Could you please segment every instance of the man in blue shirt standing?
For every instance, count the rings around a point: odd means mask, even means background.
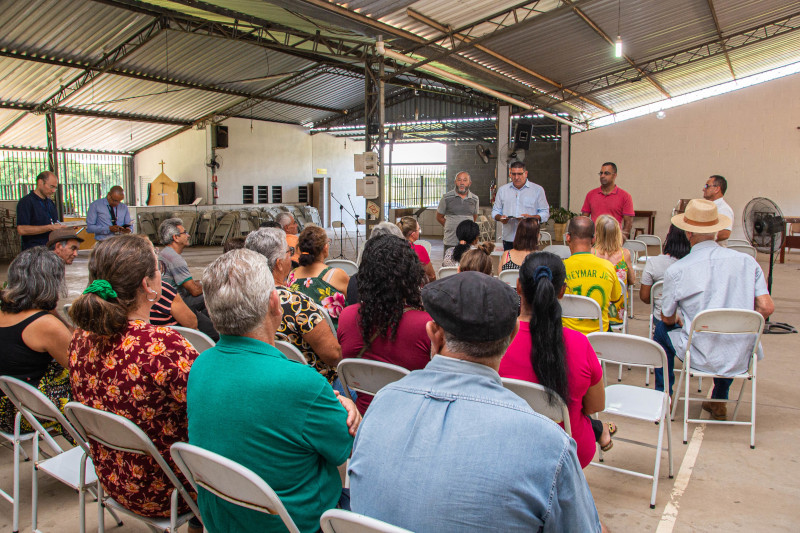
[[[519,218],[535,218],[543,225],[549,218],[549,207],[543,187],[527,180],[528,173],[523,162],[515,162],[510,165],[510,173],[511,183],[504,185],[498,189],[492,212],[493,218],[503,224],[502,238],[504,250],[512,249]]]
[[[21,238],[21,249],[23,250],[33,247],[46,245],[51,231],[64,227],[59,222],[59,218],[55,204],[52,199],[58,187],[58,178],[53,172],[45,171],[37,176],[35,189],[20,200],[17,205],[17,231]]]
[[[113,186],[107,196],[92,203],[89,207],[86,220],[87,226],[87,232],[94,234],[97,241],[102,241],[116,235],[131,233],[132,229],[131,217],[126,205],[122,202],[125,196],[122,186]]]
[[[503,387],[498,371],[500,361],[517,329],[518,297],[515,290],[495,278],[476,272],[465,272],[426,285],[422,291],[423,306],[433,319],[426,327],[435,355],[425,369],[419,370],[381,389],[369,407],[358,432],[349,466],[352,510],[413,531],[442,533],[457,532],[601,531],[598,514],[576,454],[576,444],[557,424],[533,411],[523,399]]]

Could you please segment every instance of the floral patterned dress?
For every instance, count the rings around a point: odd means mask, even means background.
[[[188,424],[186,408],[186,391],[189,371],[198,353],[182,336],[171,328],[155,326],[141,320],[132,320],[122,333],[104,337],[80,329],[76,330],[70,345],[69,358],[73,399],[89,406],[126,417],[142,429],[153,441],[158,450],[177,473],[168,450],[173,443],[188,440]],[[99,478],[106,492],[127,509],[146,516],[169,516],[171,483],[152,458],[127,452],[120,452],[90,441],[92,458]],[[181,501],[181,511],[187,510],[185,502]],[[188,481],[183,484],[191,491]]]
[[[334,267],[327,267],[315,277],[307,278],[296,278],[294,270],[290,273],[288,279],[289,289],[293,291],[300,292],[309,296],[317,303],[325,309],[332,319],[335,327],[338,323],[338,318],[345,306],[345,295],[324,280],[325,275]]]

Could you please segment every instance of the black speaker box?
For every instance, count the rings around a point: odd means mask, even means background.
[[[223,148],[227,148],[229,144],[228,141],[228,126],[218,126],[214,126],[213,133],[213,145],[215,149]]]
[[[514,148],[526,150],[530,147],[532,128],[532,124],[528,123],[518,122],[515,129],[514,144]]]

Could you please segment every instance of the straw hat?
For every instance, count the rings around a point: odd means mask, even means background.
[[[670,222],[675,226],[686,231],[703,234],[714,233],[727,228],[732,224],[730,218],[724,215],[719,215],[716,204],[712,201],[701,199],[692,199],[689,202],[684,213],[673,216]]]

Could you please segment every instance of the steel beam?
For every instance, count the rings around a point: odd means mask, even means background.
[[[164,118],[145,115],[92,110],[60,106],[49,108],[46,115],[52,111],[59,115],[64,115],[88,117],[93,118],[118,120],[173,125],[192,125],[191,121]],[[0,101],[0,109],[18,110],[30,113],[38,113],[36,104],[22,104],[15,102],[6,102]]]
[[[707,0],[707,2],[714,24],[716,32],[719,38],[719,41],[723,49],[726,61],[732,77],[735,81],[736,76],[726,47],[724,43],[723,35],[716,12],[713,4],[713,0]]]

